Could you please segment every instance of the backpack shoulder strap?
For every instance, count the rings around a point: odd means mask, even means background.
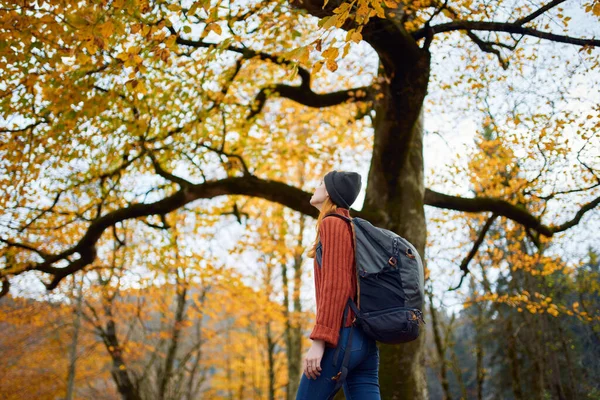
[[[343,385],[346,380],[349,371],[349,367],[350,355],[352,347],[352,339],[354,328],[354,324],[352,324],[346,343],[346,347],[340,368],[340,370],[337,375],[332,378],[336,383],[332,392],[332,396],[329,398],[332,398]],[[345,321],[349,307],[355,309],[354,303],[352,299],[348,298],[344,311],[343,316],[343,321]],[[340,346],[339,343],[334,354],[333,364],[336,369],[339,358]]]

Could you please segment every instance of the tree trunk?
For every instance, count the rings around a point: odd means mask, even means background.
[[[479,331],[483,325],[481,318],[483,312],[480,306],[477,306],[478,313],[477,317],[478,321],[478,328],[476,332],[476,368],[477,390],[477,400],[483,400],[483,388],[485,377],[484,353],[481,336],[481,332]]]
[[[376,107],[374,148],[370,168],[365,203],[362,210],[372,215],[379,215],[381,219],[370,222],[393,231],[410,241],[423,256],[426,240],[426,224],[424,210],[423,120],[423,102],[429,77],[429,54],[423,57],[411,68],[407,66],[402,69],[383,63],[379,76],[384,96]],[[414,341],[400,345],[380,345],[380,381],[382,398],[407,400],[418,399],[423,400],[428,398],[425,374],[424,355],[425,334]]]
[[[111,311],[107,310],[108,321],[104,330],[103,340],[109,352],[113,362],[111,373],[123,400],[141,400],[138,391],[131,380],[122,355],[122,351],[116,332],[116,328]]]
[[[445,399],[452,400],[447,374],[447,365],[445,353],[446,353],[445,341],[442,341],[441,334],[438,326],[437,317],[437,313],[433,304],[433,295],[429,296],[430,301],[429,303],[433,334],[434,338],[434,342],[438,360],[440,371],[440,380],[444,393]]]
[[[173,377],[173,369],[180,343],[180,338],[183,320],[185,319],[185,311],[187,299],[187,288],[185,282],[180,283],[178,277],[177,290],[176,307],[169,345],[166,354],[164,365],[158,370],[158,387],[159,399],[169,398],[169,387]]]
[[[556,323],[559,333],[559,337],[563,352],[566,362],[566,366],[568,381],[566,397],[573,400],[577,400],[577,396],[578,397],[574,382],[575,382],[575,377],[573,373],[575,369],[571,359],[569,347],[567,343],[567,338],[565,337],[565,333],[561,326],[561,322],[560,321]]]
[[[77,295],[75,307],[75,315],[73,323],[73,335],[70,350],[70,359],[68,371],[66,400],[72,400],[73,398],[77,356],[77,348],[81,321],[83,301],[82,300],[83,292],[82,294],[83,279],[82,275],[77,291]],[[75,287],[75,276],[73,276],[74,285]]]
[[[509,316],[506,333],[508,340],[507,353],[510,363],[511,367],[512,387],[514,396],[516,400],[523,399],[523,393],[521,387],[520,372],[516,339],[514,333],[512,321]]]
[[[302,254],[295,254],[293,266],[294,272],[293,284],[291,288],[287,277],[287,266],[284,262],[282,265],[282,274],[284,297],[284,309],[286,321],[285,336],[287,354],[288,382],[286,386],[286,399],[291,400],[295,399],[298,388],[301,375],[302,337],[303,333],[301,324],[297,317],[302,311],[300,298],[300,294],[302,274]],[[300,221],[300,232],[304,232],[305,220],[305,216],[301,214]],[[302,249],[302,233],[298,238],[298,247]],[[292,291],[292,298],[293,308],[290,313],[290,288]]]
[[[231,358],[231,353],[225,352],[226,362],[226,378],[228,390],[228,396],[229,400],[234,400],[233,387],[233,376]],[[230,348],[231,342],[230,333],[230,329],[225,329],[225,336],[226,348]]]
[[[267,365],[268,382],[268,396],[269,400],[275,400],[275,361],[274,356],[275,346],[275,342],[272,335],[270,322],[267,322],[266,327],[267,354],[268,366]]]

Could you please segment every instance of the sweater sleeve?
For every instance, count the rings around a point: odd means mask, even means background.
[[[341,327],[344,308],[347,301],[347,297],[352,285],[351,281],[352,253],[351,233],[346,222],[337,218],[331,217],[323,220],[320,230],[320,235],[322,246],[322,260],[318,278],[315,282],[316,295],[316,322],[309,339],[323,339],[329,347],[336,347],[339,337],[339,331]]]

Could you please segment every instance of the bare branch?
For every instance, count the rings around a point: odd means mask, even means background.
[[[44,259],[48,259],[49,255],[41,250],[34,247],[34,246],[24,243],[20,243],[11,241],[6,239],[0,238],[0,242],[2,242],[6,244],[10,247],[15,247],[27,250],[34,252]]]
[[[545,12],[554,7],[560,4],[565,2],[567,0],[555,0],[540,8],[534,12],[527,16],[519,19],[515,21],[515,24],[520,25],[522,25],[536,18]]]
[[[242,166],[244,175],[246,176],[250,176],[252,175],[243,157],[238,154],[225,152],[225,151],[210,146],[203,143],[199,143],[199,146],[203,147],[209,150],[213,151],[217,153],[225,156],[229,158],[237,158]]]
[[[189,186],[192,183],[167,171],[162,167],[154,155],[151,151],[146,151],[151,159],[153,165],[157,174],[165,179],[176,183],[182,188]]]
[[[429,28],[432,34],[462,30],[490,31],[503,32],[514,34],[518,34],[536,37],[556,42],[564,43],[582,46],[591,46],[596,47],[600,46],[600,40],[580,38],[576,38],[564,35],[560,35],[547,32],[543,32],[533,28],[524,27],[517,23],[505,22],[471,21],[452,21],[454,22],[445,23],[433,26]],[[418,40],[426,37],[429,31],[423,28],[412,33],[413,39]]]
[[[497,56],[499,62],[504,70],[507,70],[509,66],[509,62],[503,58],[498,49],[494,48],[495,45],[497,45],[508,48],[512,50],[517,47],[514,45],[512,46],[500,43],[485,41],[480,38],[472,32],[468,30],[467,34],[479,47],[482,51],[494,54]]]
[[[457,286],[448,290],[450,291],[457,290],[461,286],[464,279],[470,271],[469,270],[468,265],[473,258],[476,254],[486,235],[488,231],[498,216],[499,215],[494,213],[486,222],[479,234],[477,239],[474,243],[472,248],[468,254],[462,262],[461,261],[460,269],[463,273]]]
[[[585,213],[591,210],[600,205],[600,196],[592,201],[586,204],[578,211],[573,219],[564,223],[553,228],[553,232],[557,232],[564,231],[578,224]]]
[[[244,59],[249,59],[256,58],[269,61],[279,65],[285,65],[290,66],[296,63],[294,61],[286,59],[279,55],[273,55],[268,53],[257,51],[244,47],[240,47],[232,45],[221,46],[222,49],[238,53],[242,55]],[[220,47],[220,43],[211,43],[198,40],[191,40],[182,38],[176,30],[172,27],[168,27],[168,28],[172,35],[176,36],[176,43],[196,48],[209,48],[213,47],[215,48]],[[299,67],[298,74],[304,79],[310,80],[310,72],[303,68]]]

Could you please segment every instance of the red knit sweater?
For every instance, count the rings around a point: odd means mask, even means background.
[[[321,339],[325,341],[327,347],[336,347],[338,342],[339,334],[341,327],[344,308],[349,297],[356,299],[356,274],[354,266],[354,251],[352,245],[352,231],[348,222],[336,217],[331,216],[322,220],[319,232],[322,248],[322,260],[320,268],[315,255],[314,268],[316,303],[316,323],[310,335],[310,339]],[[354,318],[354,312],[350,308],[344,326],[346,327],[351,325]],[[338,207],[336,213],[350,218],[349,209]]]

